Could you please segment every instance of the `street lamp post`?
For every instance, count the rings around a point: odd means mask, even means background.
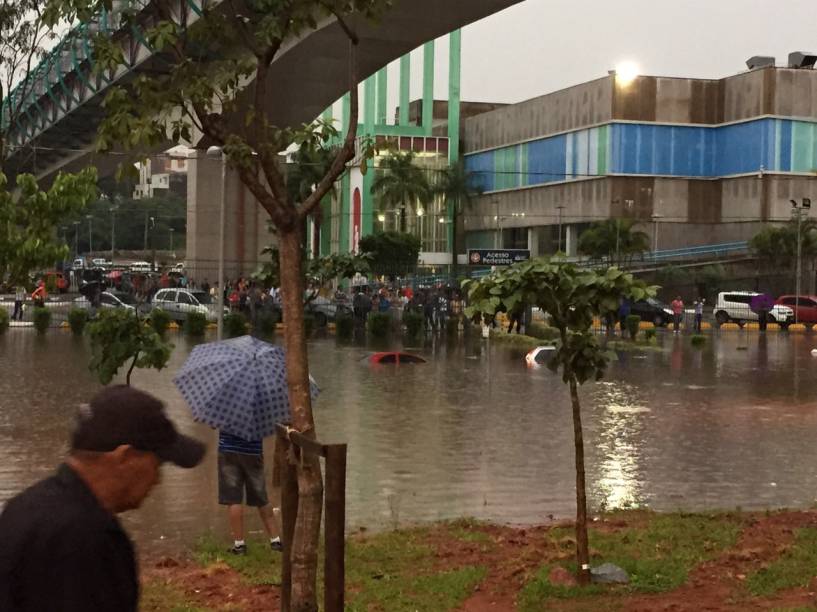
[[[654,229],[653,234],[653,259],[658,248],[658,225],[661,215],[657,214],[652,214],[651,218],[653,222]]]
[[[224,282],[225,219],[226,182],[227,178],[227,161],[225,156],[221,147],[213,146],[207,149],[207,157],[214,160],[220,160],[221,164],[221,184],[220,203],[219,226],[219,246],[218,269],[217,300],[217,339],[221,340],[223,336]]]
[[[89,253],[93,253],[92,231],[92,222],[93,216],[89,214],[90,215],[86,215],[86,219],[88,220],[89,236]]]
[[[501,221],[499,213],[499,200],[495,198],[493,202],[495,210],[495,215],[496,231],[494,243],[494,248],[498,250],[502,248],[502,240],[501,236],[502,232]]]
[[[174,251],[173,246],[174,228],[170,227],[172,228],[169,228],[170,245],[170,249],[171,256],[176,257],[173,254]]]
[[[802,220],[804,216],[808,216],[811,206],[811,202],[809,198],[803,198],[800,204],[794,200],[790,200],[793,209],[792,212],[797,221],[797,240],[795,292],[795,324],[799,323],[799,300],[801,292],[802,260]]]
[[[558,245],[557,252],[562,252],[562,230],[563,228],[562,223],[562,219],[563,211],[565,207],[564,205],[557,205],[556,207],[558,211],[558,237],[557,241]]]
[[[74,221],[73,223],[75,230],[75,243],[74,247],[75,258],[77,258],[79,254],[78,247],[78,230],[80,223],[80,221]]]

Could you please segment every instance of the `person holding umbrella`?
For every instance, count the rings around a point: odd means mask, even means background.
[[[273,510],[267,497],[264,469],[263,440],[246,440],[225,431],[219,431],[218,452],[218,490],[219,504],[227,506],[230,528],[235,542],[229,550],[234,554],[243,555],[247,550],[244,538],[243,517],[243,504],[257,509],[272,549],[276,551],[282,551],[280,536],[274,520]]]
[[[247,548],[243,532],[243,504],[257,508],[273,550],[282,551],[282,545],[267,496],[264,471],[263,438],[274,434],[277,424],[291,422],[283,349],[250,336],[241,337],[196,346],[173,381],[189,405],[195,420],[219,430],[219,452],[218,463],[219,503],[228,507],[229,522],[234,542],[229,552],[246,555]],[[317,397],[318,387],[311,381],[311,394]]]

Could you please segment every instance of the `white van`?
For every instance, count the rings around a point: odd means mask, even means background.
[[[759,320],[758,314],[752,310],[750,306],[753,298],[762,294],[748,291],[735,291],[731,292],[722,292],[718,294],[717,301],[713,309],[716,324],[721,325],[728,322],[734,322],[742,327],[746,322]],[[789,325],[794,322],[794,312],[790,307],[774,304],[770,310],[767,322],[772,323],[778,323],[782,329],[787,329]]]

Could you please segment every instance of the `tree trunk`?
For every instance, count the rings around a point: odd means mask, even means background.
[[[312,439],[316,439],[309,387],[307,350],[305,337],[303,304],[304,282],[302,252],[302,225],[296,224],[292,229],[279,231],[279,255],[281,287],[285,326],[284,337],[286,356],[288,391],[292,416],[292,427]],[[297,475],[299,495],[298,513],[291,553],[292,581],[291,608],[292,612],[314,612],[318,611],[317,598],[317,557],[322,507],[323,485],[319,459],[303,456],[297,467]]]
[[[587,511],[584,456],[583,435],[581,419],[581,408],[578,395],[576,376],[570,373],[569,384],[573,415],[575,455],[577,515],[576,519],[577,571],[577,577],[579,585],[586,585],[590,583],[589,551],[587,529]]]

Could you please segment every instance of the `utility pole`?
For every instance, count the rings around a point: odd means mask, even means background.
[[[169,227],[170,245],[170,250],[171,256],[175,258],[175,255],[173,255],[173,245],[174,231],[175,231],[173,227]]]
[[[75,257],[76,259],[79,255],[78,246],[78,230],[80,223],[80,221],[76,221],[72,224],[74,224],[75,232],[75,243],[74,247]]]
[[[811,206],[811,202],[809,198],[803,198],[800,204],[794,200],[790,200],[793,208],[792,214],[796,216],[797,224],[797,242],[796,264],[795,295],[795,324],[799,323],[799,301],[801,293],[802,259],[802,220],[805,215],[807,218]]]
[[[146,252],[148,248],[148,225],[149,215],[148,211],[145,211],[144,224],[144,236],[143,251]]]
[[[556,206],[558,213],[558,241],[557,239],[558,245],[557,252],[562,252],[562,228],[563,230],[562,221],[562,217],[565,206],[560,204]]]

